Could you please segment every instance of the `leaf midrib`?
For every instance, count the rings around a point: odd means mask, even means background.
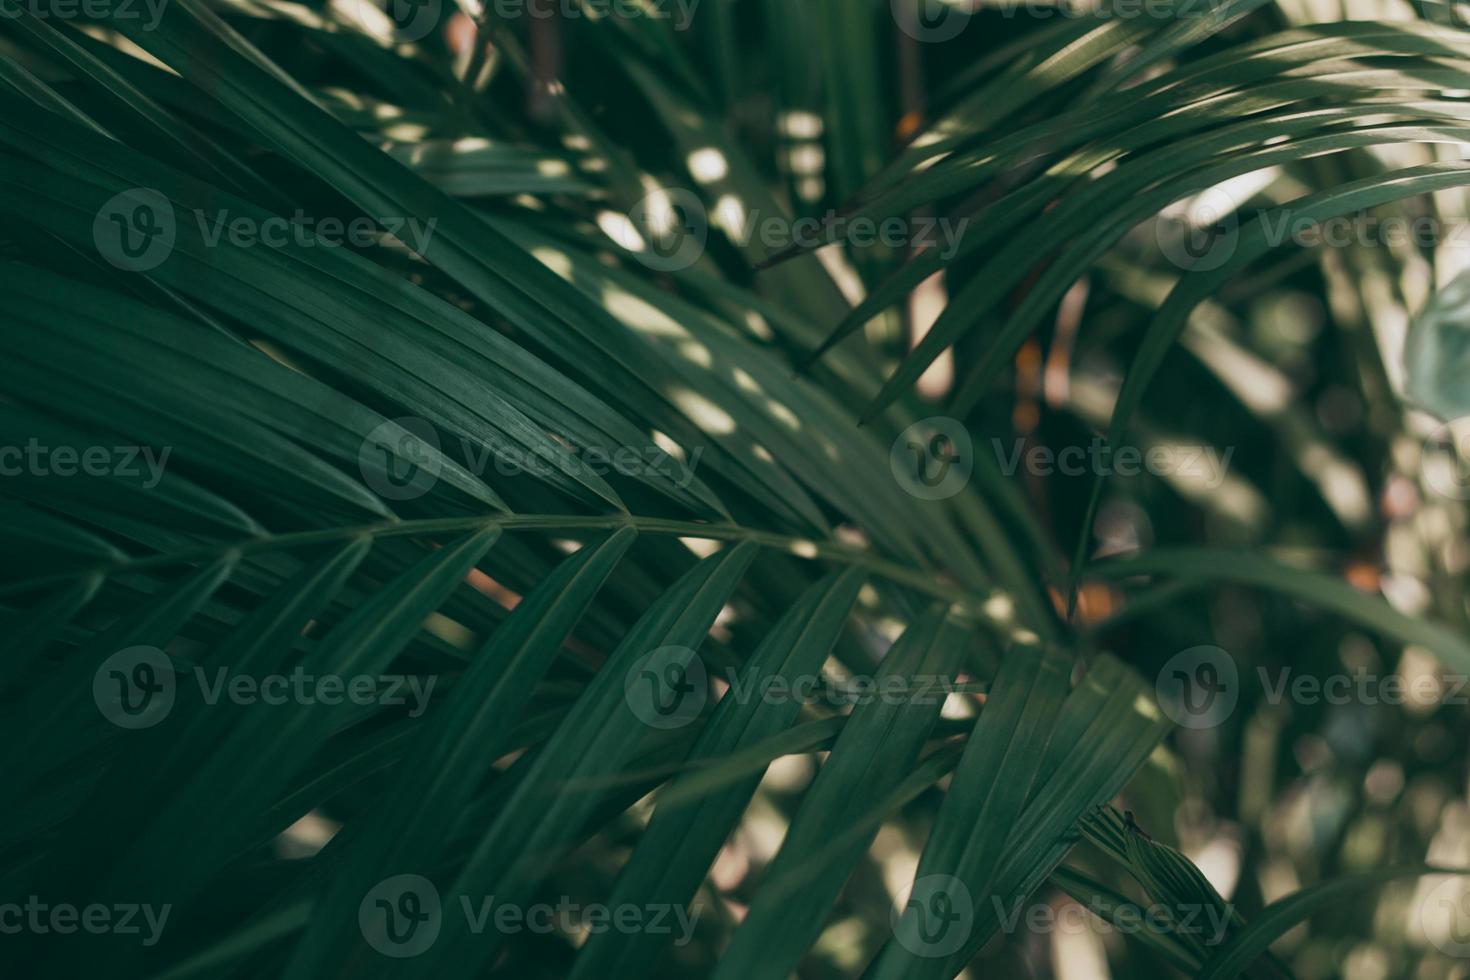
[[[72,570],[0,586],[0,598],[85,576],[140,572],[174,565],[207,561],[229,552],[243,555],[316,546],[363,536],[381,538],[473,531],[497,526],[504,532],[543,531],[601,531],[632,527],[641,533],[729,541],[747,541],[795,555],[864,568],[871,573],[973,611],[981,608],[988,597],[936,580],[931,570],[906,566],[879,557],[870,552],[804,536],[768,532],[731,524],[714,524],[637,516],[533,515],[479,516],[396,521],[288,533],[206,546],[186,551],[80,566]]]

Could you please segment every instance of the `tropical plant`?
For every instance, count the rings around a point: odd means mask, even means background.
[[[543,0],[376,5],[372,0],[0,0],[0,196],[5,356],[0,362],[0,538],[5,542],[0,937],[7,977],[647,976],[941,978],[1003,970],[1041,976],[1450,976],[1463,942],[1465,716],[1453,677],[1470,672],[1462,429],[1440,424],[1470,411],[1459,241],[1470,174],[1470,38],[1454,5],[1185,0],[994,8],[929,0]],[[1427,681],[1417,700],[1311,700],[1293,684],[1348,673]],[[1035,909],[1083,909],[1105,938],[1036,925]],[[1409,240],[1363,237],[1364,219],[1433,229]]]

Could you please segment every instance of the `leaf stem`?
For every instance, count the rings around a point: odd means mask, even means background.
[[[601,516],[552,515],[498,515],[386,522],[253,538],[229,544],[208,546],[180,552],[84,566],[69,571],[0,586],[0,596],[11,595],[91,574],[108,576],[120,573],[143,572],[168,566],[214,560],[232,552],[239,555],[310,547],[363,536],[381,538],[468,532],[496,526],[505,532],[614,530],[630,526],[642,533],[727,541],[749,541],[802,558],[822,560],[861,567],[878,576],[974,611],[982,605],[986,598],[941,580],[933,570],[908,567],[882,559],[865,550],[836,543],[761,531],[732,524],[714,524],[625,515]]]

